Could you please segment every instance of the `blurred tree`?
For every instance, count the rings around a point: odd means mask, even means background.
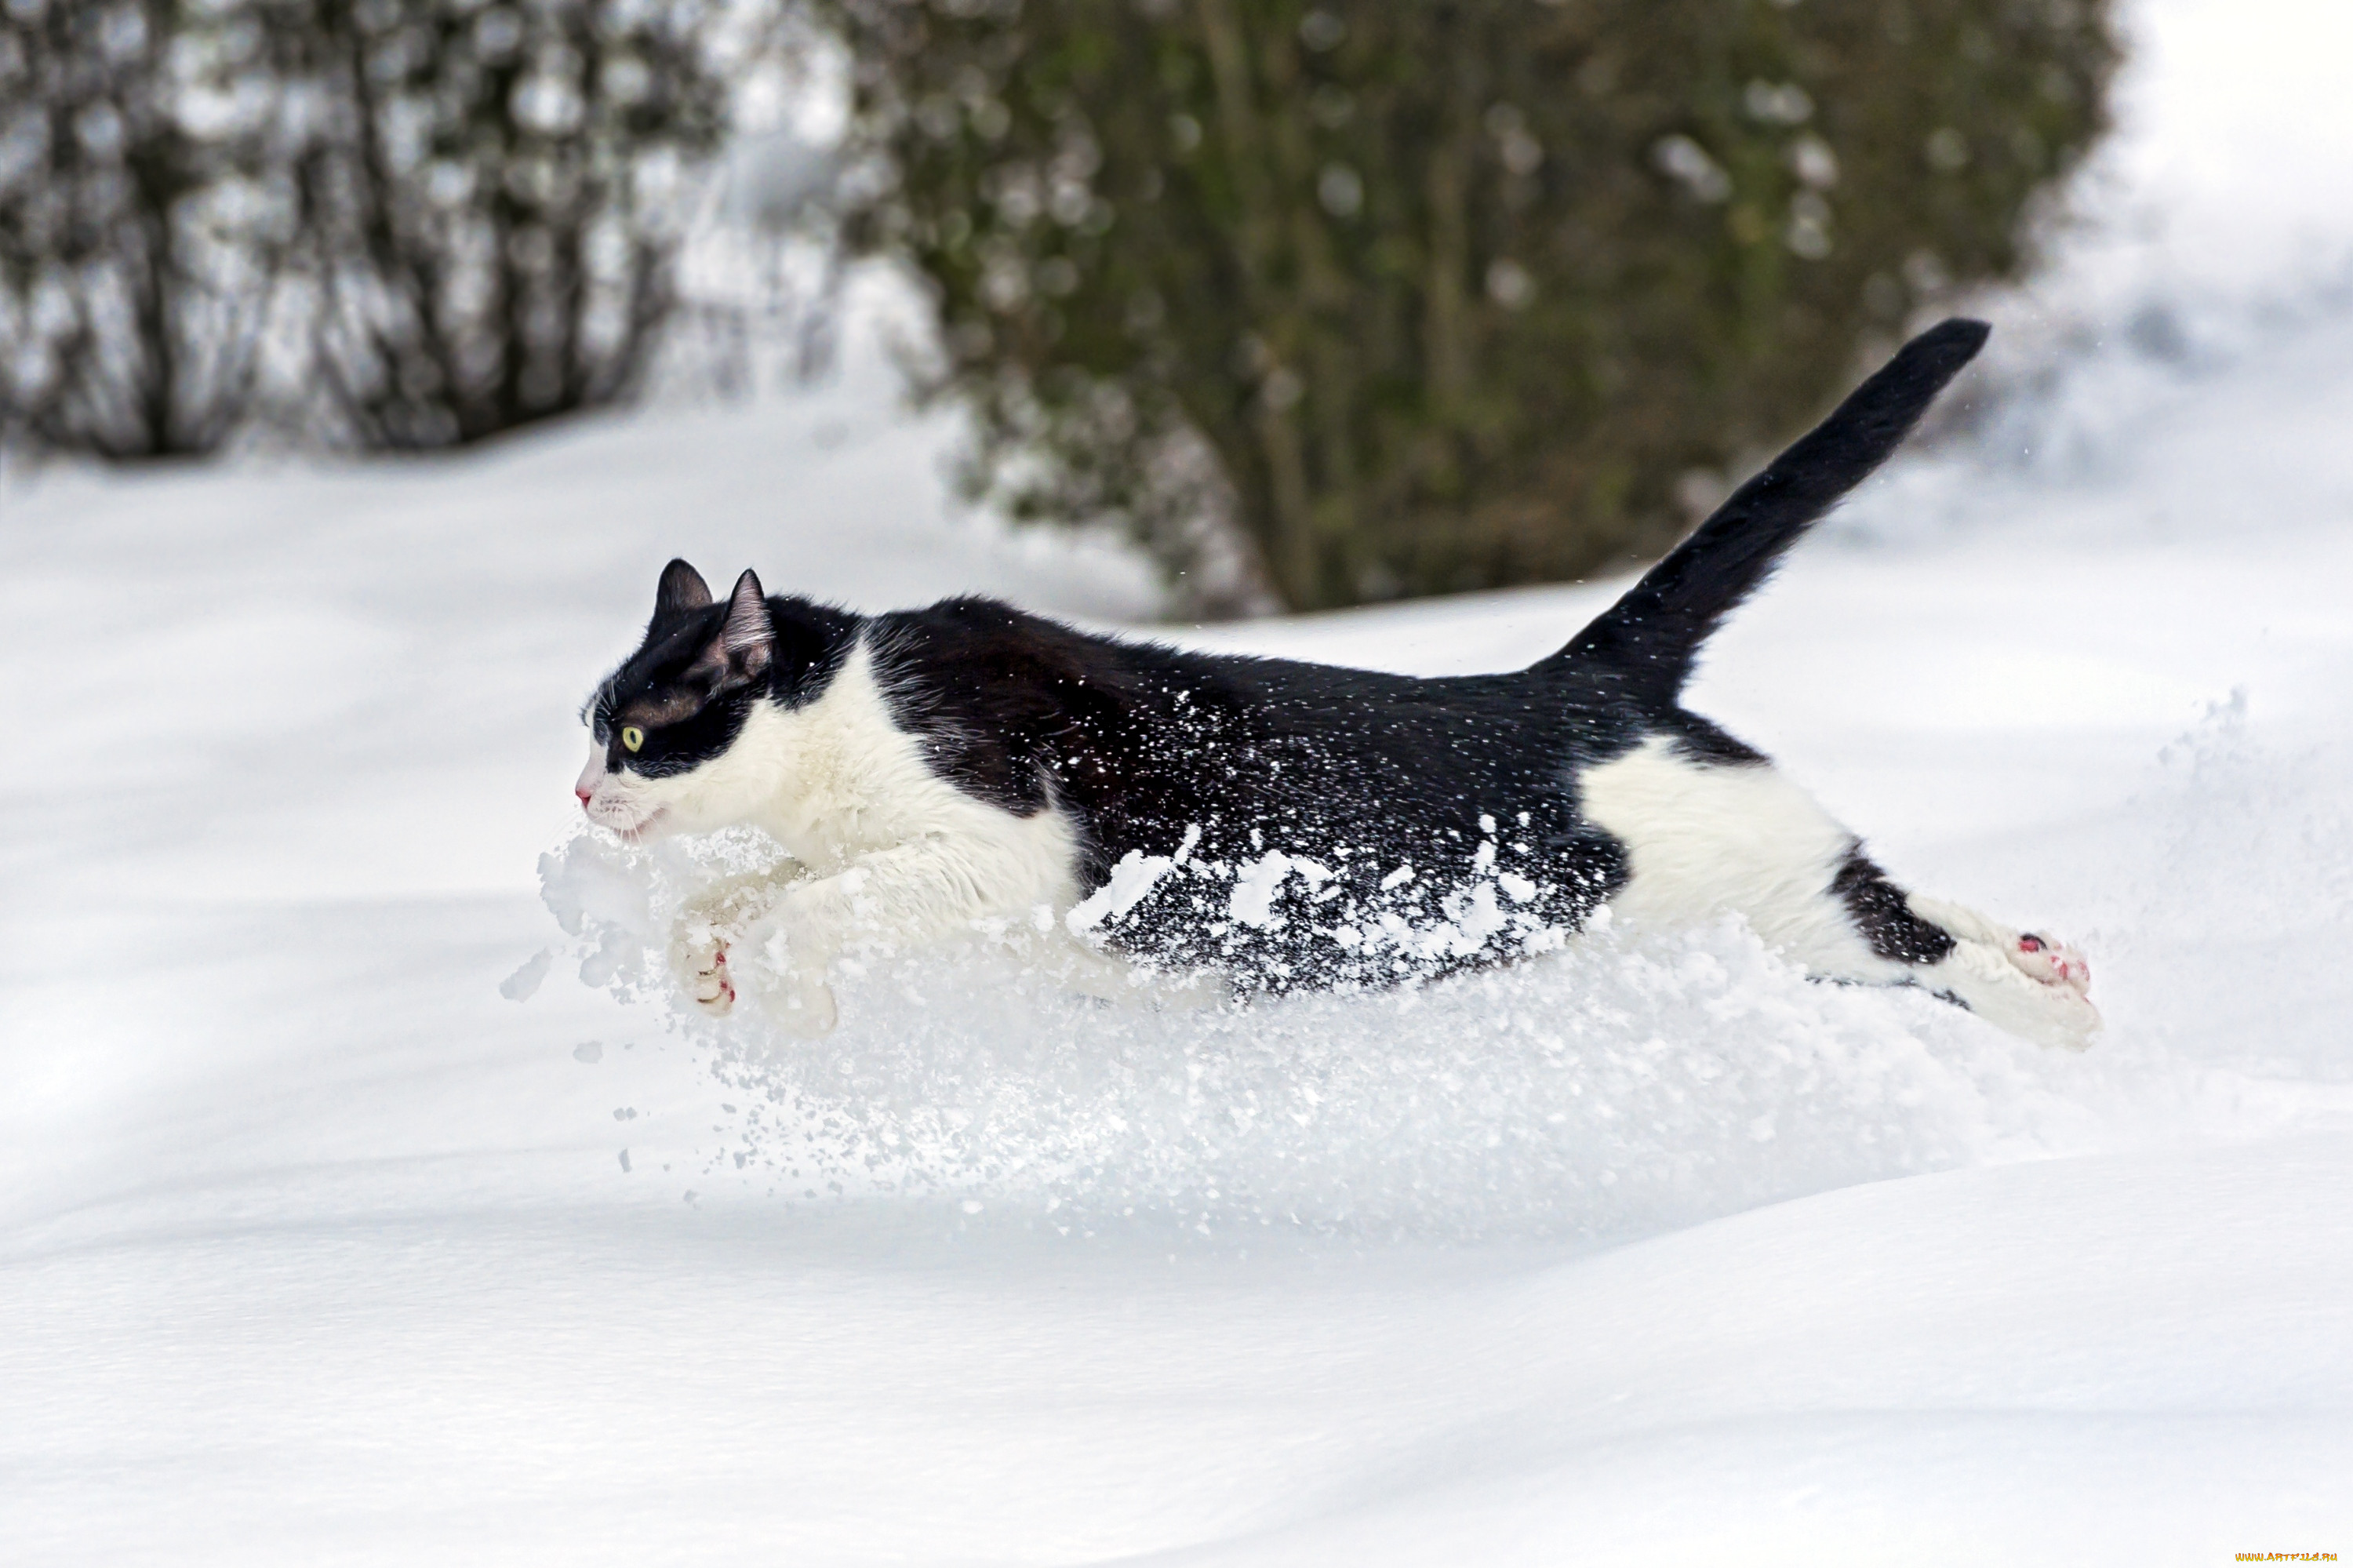
[[[725,122],[728,7],[719,0],[535,0],[524,5],[474,0],[314,0],[319,77],[332,112],[328,130],[301,162],[301,182],[318,285],[317,360],[324,387],[355,440],[376,448],[427,448],[462,443],[623,397],[645,373],[673,297],[671,276],[691,166],[716,148]]]
[[[204,453],[221,444],[247,412],[261,351],[273,281],[287,255],[292,207],[282,158],[288,131],[273,62],[290,6],[276,0],[216,0],[203,6],[157,0],[11,0],[0,11],[0,427],[54,447],[121,459]]]
[[[1204,513],[1222,507],[1280,598],[1296,609],[1582,574],[1665,547],[1740,460],[1801,428],[1915,308],[1956,288],[2016,274],[2031,198],[2076,162],[2105,125],[2104,90],[2118,54],[2103,0],[828,0],[856,59],[854,125],[874,157],[849,229],[861,248],[906,256],[933,288],[944,348],[931,385],[975,410],[979,432],[970,480],[1029,518],[1121,518],[1181,572],[1199,558]]]

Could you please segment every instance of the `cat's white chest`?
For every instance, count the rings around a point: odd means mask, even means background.
[[[873,673],[871,658],[861,641],[818,699],[792,711],[766,703],[756,705],[722,764],[745,775],[754,821],[802,861],[818,867],[954,826],[964,814],[955,791],[924,766],[913,737],[895,726]]]

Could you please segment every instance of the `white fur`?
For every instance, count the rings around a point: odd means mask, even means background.
[[[1953,953],[1924,972],[1920,982],[1936,991],[1949,993],[1997,1025],[2047,1044],[2081,1049],[2101,1027],[2101,1018],[2088,998],[2089,967],[2076,949],[2046,938],[2035,937],[2036,948],[2027,949],[2024,935],[1967,908],[1919,895],[1910,895],[1907,902],[1915,914],[1944,928],[1957,942]]]
[[[1910,968],[1873,953],[1829,887],[1858,841],[1810,797],[1767,764],[1727,765],[1694,761],[1667,737],[1653,736],[1622,758],[1583,772],[1578,780],[1581,814],[1620,841],[1628,853],[1630,880],[1611,904],[1616,916],[1647,925],[1673,926],[1697,924],[1727,910],[1740,913],[1765,940],[1812,969],[1843,978],[1894,983],[1910,977]]]
[[[672,956],[691,995],[712,1011],[725,1012],[737,984],[749,978],[787,1020],[820,1032],[833,1021],[822,972],[846,940],[862,936],[882,943],[931,941],[981,919],[1039,906],[1064,907],[1075,900],[1076,833],[1053,806],[1025,818],[975,800],[932,772],[913,736],[894,725],[862,638],[821,696],[796,711],[756,703],[729,750],[689,773],[658,779],[604,770],[601,751],[583,780],[590,818],[634,835],[710,831],[740,821],[763,827],[796,861],[761,886],[730,883],[699,898],[682,916]],[[749,948],[763,955],[760,976],[738,964],[723,975],[728,950]]]
[[[1759,936],[1815,972],[1835,979],[1874,983],[1915,982],[1957,998],[1993,1024],[2046,1044],[2081,1048],[2101,1022],[2087,997],[2088,968],[2074,950],[2048,938],[2033,938],[1959,906],[1911,895],[1910,909],[1955,938],[1956,948],[1936,965],[1912,967],[1873,951],[1831,885],[1858,841],[1807,794],[1767,764],[1711,764],[1690,758],[1671,738],[1653,736],[1629,754],[1579,776],[1581,814],[1621,842],[1628,853],[1630,878],[1611,905],[1615,916],[1641,924],[1688,925],[1727,910],[1741,914]]]

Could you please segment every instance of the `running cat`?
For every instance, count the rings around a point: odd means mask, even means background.
[[[1601,918],[1671,924],[1738,911],[1765,939],[1818,976],[1848,982],[1919,985],[2030,1039],[2081,1047],[2099,1027],[2083,957],[2063,943],[1897,887],[1843,828],[1759,753],[1678,703],[1702,644],[1803,533],[1883,461],[1987,337],[1983,323],[1953,319],[1919,336],[1559,652],[1520,673],[1426,680],[1295,662],[1198,653],[1081,632],[984,598],[870,617],[765,590],[747,570],[723,603],[683,560],[665,568],[642,648],[601,684],[584,714],[595,741],[575,792],[591,821],[631,839],[756,823],[791,855],[777,871],[707,888],[680,916],[670,958],[681,984],[704,1011],[723,1014],[748,987],[788,1026],[820,1033],[835,1020],[826,969],[847,944],[923,942],[994,916],[1057,921],[1089,945],[1162,971],[1218,974],[1243,991],[1397,984],[1553,948]]]

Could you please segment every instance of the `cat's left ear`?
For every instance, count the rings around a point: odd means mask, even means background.
[[[765,677],[773,662],[775,633],[764,591],[755,573],[747,569],[739,578],[730,597],[726,616],[717,635],[687,673],[710,678],[714,694],[749,684]]]
[[[658,584],[655,619],[659,620],[707,607],[713,601],[707,585],[698,572],[684,559],[672,559],[665,568]]]

